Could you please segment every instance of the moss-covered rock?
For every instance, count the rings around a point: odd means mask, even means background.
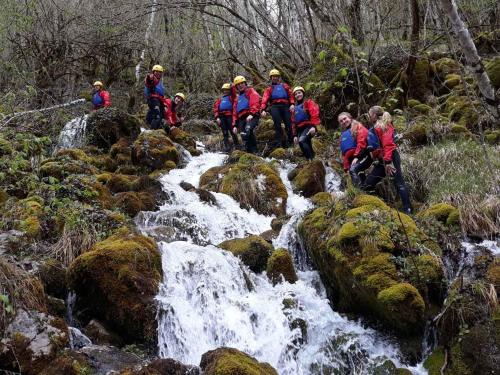
[[[166,162],[170,161],[176,164],[179,162],[179,154],[176,148],[170,139],[165,134],[164,130],[154,130],[150,131],[145,131],[141,133],[134,143],[132,149],[132,161],[137,165],[144,167],[147,171],[151,172],[158,169],[162,169],[166,167]]]
[[[238,238],[230,240],[227,240],[218,245],[222,249],[229,251],[234,255],[241,259],[243,263],[247,266],[254,272],[259,273],[265,270],[270,256],[273,251],[273,246],[259,236],[254,235],[244,238]]]
[[[40,174],[45,177],[53,177],[62,180],[67,176],[73,174],[95,174],[99,171],[95,167],[80,160],[75,160],[62,158],[62,159],[53,160],[47,159],[49,160],[43,162],[40,168]]]
[[[287,159],[288,153],[287,155],[287,150],[286,150],[283,148],[276,148],[270,153],[269,157],[281,160],[283,160]]]
[[[161,258],[155,242],[150,238],[125,231],[120,232],[96,244],[87,252],[78,257],[71,265],[69,272],[70,285],[78,296],[76,311],[82,314],[82,318],[98,318],[114,329],[120,332],[127,342],[136,341],[154,343],[156,339],[156,327],[154,298],[162,275]]]
[[[319,160],[312,160],[314,161],[307,162],[298,166],[295,175],[292,180],[295,191],[300,192],[306,197],[310,197],[325,190],[325,180],[326,172],[322,162]]]
[[[425,122],[419,121],[421,122],[415,122],[405,131],[403,135],[404,139],[409,141],[413,145],[415,146],[427,144],[428,141],[429,127]]]
[[[169,137],[172,141],[179,144],[188,150],[191,154],[196,153],[196,142],[194,138],[189,134],[180,128],[175,127],[173,128],[172,128],[170,132]]]
[[[280,248],[274,251],[269,258],[267,262],[267,270],[266,268],[267,275],[271,281],[275,284],[281,281],[281,278],[290,283],[295,283],[298,279],[294,267],[293,260],[289,252],[286,249]]]
[[[330,193],[326,192],[320,192],[311,197],[311,201],[317,206],[326,206],[332,203],[333,203],[334,199],[332,195]]]
[[[133,217],[141,211],[154,211],[157,207],[157,203],[153,194],[149,192],[133,192],[129,191],[116,194],[114,198],[114,207],[118,208],[130,216]]]
[[[456,74],[460,73],[460,65],[457,61],[447,57],[443,57],[435,62],[434,64],[436,76],[443,82],[446,80],[446,76],[450,74]]]
[[[13,149],[11,142],[10,142],[2,137],[0,137],[0,157],[1,157],[12,154],[14,150]]]
[[[108,107],[91,113],[88,118],[86,132],[86,142],[90,145],[96,146],[107,151],[115,143],[122,138],[126,138],[133,142],[140,133],[143,124],[139,119],[116,108]]]
[[[489,77],[492,84],[496,89],[500,89],[500,57],[497,56],[492,59],[487,61],[486,61],[485,65],[486,71],[487,72]]]
[[[459,85],[461,82],[461,78],[459,74],[449,74],[447,75],[446,75],[444,84],[448,89],[452,89]]]
[[[267,363],[262,363],[242,352],[235,349],[223,347],[215,350],[209,351],[203,355],[200,364],[202,371],[207,375],[277,375],[278,373]]]
[[[426,217],[432,217],[441,222],[445,224],[450,226],[459,224],[459,209],[447,203],[439,203],[431,206],[423,211],[419,213],[419,216]]]
[[[53,259],[49,259],[40,266],[38,271],[38,275],[42,282],[43,283],[45,292],[48,294],[61,299],[65,299],[67,296],[67,270],[65,266],[59,261]]]
[[[478,111],[479,101],[472,101],[466,96],[451,95],[445,102],[445,112],[449,114],[448,116],[450,121],[455,122],[468,128],[469,129],[474,129],[477,125],[479,116]]]
[[[488,130],[486,131],[485,132],[485,138],[486,142],[492,145],[496,145],[496,144],[500,143],[500,130]]]

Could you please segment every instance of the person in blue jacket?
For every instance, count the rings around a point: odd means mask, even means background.
[[[149,109],[146,117],[146,121],[152,129],[159,129],[163,127],[165,123],[165,104],[164,106],[165,90],[163,84],[163,79],[162,79],[164,70],[161,65],[154,65],[151,72],[147,74],[145,80],[144,95],[148,105]]]

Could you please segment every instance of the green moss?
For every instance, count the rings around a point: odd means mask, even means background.
[[[424,368],[428,371],[429,375],[441,375],[441,368],[443,367],[445,360],[444,352],[442,347],[437,347],[432,353],[425,361],[424,364]]]
[[[170,130],[169,138],[173,141],[181,145],[189,151],[194,150],[196,150],[196,142],[194,138],[189,134],[180,128],[175,127]]]
[[[167,161],[173,162],[177,165],[180,159],[179,153],[170,139],[165,134],[164,130],[154,130],[142,132],[134,143],[132,149],[132,161],[137,165],[144,167],[147,171],[151,172],[157,169],[163,169]]]
[[[27,237],[34,238],[38,237],[41,231],[41,227],[40,220],[35,216],[28,216],[28,217],[20,222],[19,227],[20,230],[26,233]]]
[[[282,276],[286,282],[292,283],[296,282],[298,279],[294,269],[293,260],[290,254],[287,250],[281,248],[275,250],[268,259],[266,272],[271,281],[275,284],[281,281]]]
[[[47,161],[42,164],[40,168],[40,174],[45,177],[53,177],[61,180],[68,176],[72,174],[94,174],[98,173],[97,169],[93,166],[84,162],[78,160],[67,159],[63,158],[63,159],[52,161]]]
[[[117,193],[114,198],[114,207],[121,210],[130,216],[133,217],[141,211],[151,211],[155,210],[156,206],[155,198],[152,193],[146,192],[129,192]]]
[[[302,193],[306,197],[310,197],[319,192],[324,191],[325,187],[325,180],[326,172],[322,162],[319,160],[314,160],[298,166],[298,171],[292,181],[294,186],[294,190]]]
[[[354,269],[353,274],[360,282],[365,287],[376,293],[388,288],[396,284],[398,279],[398,276],[396,268],[393,262],[391,262],[391,255],[386,253],[382,253],[372,257],[367,257],[362,259],[359,266]]]
[[[62,157],[66,156],[73,160],[77,160],[87,162],[90,160],[89,156],[82,150],[81,149],[73,148],[67,148],[69,149],[64,149],[60,150],[56,153],[55,157]]]
[[[437,60],[434,65],[437,75],[444,81],[446,76],[450,74],[456,74],[460,72],[460,65],[457,61],[450,58],[442,58],[438,60]]]
[[[427,144],[430,131],[429,127],[427,123],[422,121],[420,121],[412,124],[404,133],[404,139],[409,141],[413,145],[415,146]]]
[[[412,108],[418,105],[422,104],[419,100],[413,99],[409,99],[408,102],[408,107]]]
[[[311,200],[316,206],[327,206],[333,203],[334,200],[331,194],[327,192],[319,192],[312,197]]]
[[[452,89],[459,85],[461,83],[461,79],[460,75],[456,74],[450,74],[446,75],[444,84],[448,89]]]
[[[426,217],[432,217],[440,221],[445,224],[449,225],[453,225],[458,224],[459,218],[459,210],[455,207],[447,203],[439,203],[431,206],[419,214],[419,216]],[[452,216],[450,219],[450,214]]]
[[[489,77],[492,84],[496,89],[500,88],[500,57],[497,56],[492,59],[487,61],[486,61],[485,65],[486,71],[487,72]]]
[[[492,145],[496,145],[497,144],[500,142],[500,130],[487,130],[485,133],[485,138],[486,142]]]
[[[162,274],[161,257],[154,240],[148,237],[132,233],[127,230],[121,230],[114,235],[96,244],[88,251],[78,257],[71,265],[69,271],[70,286],[75,290],[79,297],[76,309],[83,309],[120,332],[127,341],[143,341],[152,342],[156,341],[156,325],[155,316],[156,312],[154,300]]]
[[[0,138],[0,157],[8,155],[11,155],[13,152],[13,148],[11,143],[5,139],[1,137]]]
[[[428,114],[432,111],[432,107],[428,106],[430,105],[422,104],[418,104],[411,108],[415,111],[421,114]]]
[[[256,360],[243,352],[230,348],[220,348],[213,351],[209,351],[203,355],[200,366],[206,375],[277,375],[277,372],[268,363],[260,363]]]
[[[229,251],[234,255],[241,259],[243,263],[249,267],[254,272],[259,273],[265,270],[267,265],[268,259],[273,251],[273,246],[259,236],[254,235],[244,238],[238,238],[225,241],[218,245],[222,249]]]
[[[388,207],[386,203],[381,199],[375,196],[366,194],[361,194],[359,195],[358,195],[354,198],[353,203],[354,207],[368,206],[385,210],[389,208]]]
[[[357,239],[364,232],[359,228],[358,228],[356,224],[352,222],[345,222],[347,223],[343,224],[339,231],[337,235],[338,237],[338,242],[342,244],[346,244],[352,242],[352,241]]]
[[[418,291],[413,285],[406,283],[399,283],[383,290],[378,293],[377,299],[385,308],[385,319],[391,322],[393,326],[399,328],[401,334],[418,332],[423,328],[424,322],[425,303],[422,297]]]
[[[285,149],[281,148],[275,148],[277,149],[273,150],[269,156],[269,157],[281,160],[283,160],[287,158],[287,152]]]

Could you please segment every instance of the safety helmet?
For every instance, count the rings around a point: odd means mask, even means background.
[[[186,101],[186,96],[182,93],[176,93],[174,97],[179,97],[184,101]]]
[[[276,76],[281,76],[281,75],[280,71],[276,69],[272,69],[269,73],[269,77]]]
[[[158,71],[163,73],[164,72],[164,68],[160,65],[156,64],[158,65],[154,65],[152,69],[152,71]]]
[[[222,90],[227,90],[231,89],[231,84],[229,83],[224,83],[222,87]]]
[[[300,86],[296,86],[293,90],[293,94],[294,94],[298,91],[302,91],[304,94],[305,92],[304,88]]]
[[[102,82],[100,81],[95,81],[93,84],[93,86],[100,86],[102,88],[104,86]]]
[[[234,79],[234,85],[238,85],[238,84],[246,82],[246,80],[244,76],[236,76]]]

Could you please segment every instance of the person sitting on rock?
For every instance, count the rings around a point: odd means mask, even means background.
[[[288,147],[288,146],[292,145],[293,136],[291,122],[291,111],[293,111],[294,105],[294,97],[290,86],[282,82],[279,70],[273,68],[269,74],[271,81],[271,85],[264,92],[261,105],[261,113],[262,117],[266,117],[268,104],[270,104],[270,111],[274,124],[275,134],[274,147],[280,147],[282,140],[282,132],[281,123],[284,122],[288,142],[284,146]]]
[[[237,135],[232,131],[232,111],[233,107],[234,97],[230,83],[225,83],[222,87],[222,97],[218,98],[215,103],[213,109],[215,120],[222,131],[223,135],[223,140],[226,153],[230,151],[229,136],[230,133],[233,141],[233,145],[237,145],[239,144]]]
[[[168,133],[170,133],[171,128],[176,127],[181,127],[184,119],[183,117],[179,117],[178,114],[181,110],[185,104],[186,98],[185,94],[178,92],[180,93],[176,93],[173,99],[168,98],[164,99],[165,113],[165,118],[167,125],[164,130]]]
[[[94,87],[92,99],[93,109],[94,111],[105,107],[110,107],[111,105],[110,95],[108,91],[104,90],[104,86],[102,82],[100,81],[95,81],[93,84],[93,89]]]
[[[315,155],[312,144],[312,138],[316,133],[316,127],[320,125],[320,113],[319,106],[311,99],[305,99],[305,91],[303,87],[298,86],[293,89],[293,93],[296,104],[295,105],[292,114],[292,133],[294,137],[294,143],[298,144],[304,156],[307,160],[313,160]]]
[[[145,80],[144,95],[149,109],[147,114],[146,121],[152,129],[161,129],[164,122],[165,114],[165,108],[164,103],[165,91],[163,83],[163,74],[164,70],[161,65],[154,65],[151,72],[147,74]]]
[[[236,88],[237,95],[235,98],[233,105],[233,133],[241,132],[242,139],[245,143],[245,148],[248,153],[255,153],[257,150],[257,142],[255,137],[254,130],[258,126],[260,115],[260,97],[256,90],[248,86],[245,77],[241,76],[234,77],[234,84]]]
[[[350,174],[352,183],[357,187],[361,188],[364,181],[364,174],[359,173],[369,168],[372,163],[372,160],[367,149],[368,137],[368,130],[359,122],[353,119],[352,115],[347,112],[341,112],[338,117],[338,121],[342,129],[340,141],[340,147],[343,158],[343,164],[344,170]]]
[[[388,176],[392,179],[400,197],[403,205],[403,209],[405,213],[412,213],[412,208],[408,190],[405,183],[401,167],[401,159],[394,140],[394,128],[392,124],[392,119],[389,113],[384,111],[382,107],[378,106],[373,106],[369,111],[370,120],[374,123],[373,130],[378,137],[380,148],[371,152],[374,156],[380,159],[380,163],[377,163],[367,177],[364,185],[364,189],[369,192],[374,190],[376,184],[380,182],[384,177]]]

